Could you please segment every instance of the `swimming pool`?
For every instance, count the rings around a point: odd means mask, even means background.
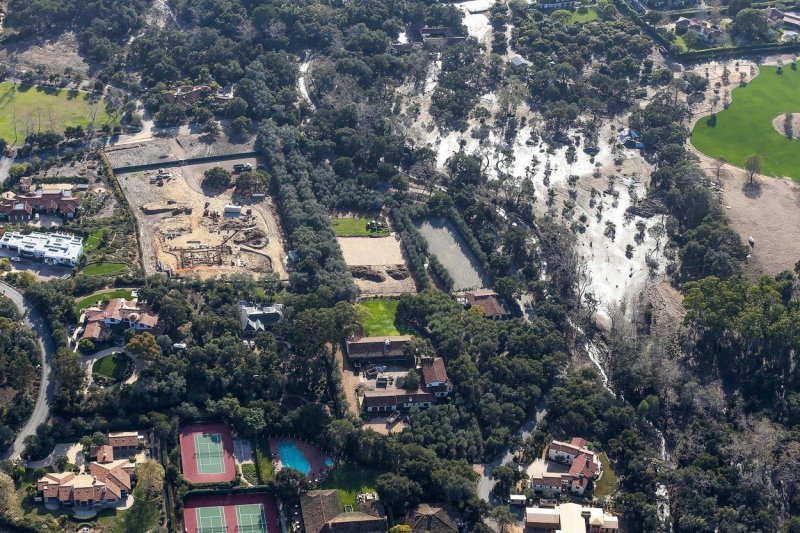
[[[305,457],[302,452],[294,442],[290,441],[279,441],[277,445],[280,459],[282,466],[295,469],[308,476],[311,470],[311,465]]]

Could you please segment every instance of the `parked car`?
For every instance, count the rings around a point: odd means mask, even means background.
[[[21,261],[21,257],[19,256],[13,256],[12,258],[11,256],[11,261],[15,262],[19,262]]]

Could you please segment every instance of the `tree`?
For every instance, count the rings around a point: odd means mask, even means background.
[[[554,10],[550,16],[553,22],[559,23],[561,24],[565,24],[571,20],[572,15],[570,11],[566,10]]]
[[[769,40],[770,36],[770,30],[767,17],[765,10],[746,8],[739,12],[736,16],[731,29],[732,34],[748,42],[765,42]]]
[[[400,524],[394,526],[389,529],[389,533],[412,533],[412,528],[409,526],[404,524]]]
[[[133,492],[134,500],[134,506],[124,515],[124,531],[134,533],[144,533],[151,530],[157,525],[162,505],[162,497],[165,474],[164,468],[154,460],[147,460],[138,464],[136,468],[137,480],[136,486]]]
[[[500,533],[504,533],[505,527],[516,523],[516,519],[510,510],[508,506],[497,506],[490,511],[490,516],[495,520],[500,528]]]
[[[239,116],[232,121],[230,127],[232,132],[239,135],[249,132],[252,127],[252,123],[251,119],[245,116]]]
[[[722,183],[723,168],[726,163],[727,165],[727,160],[723,157],[719,157],[714,160],[714,164],[716,180],[719,185],[723,184]]]
[[[495,468],[492,473],[492,478],[496,481],[495,489],[499,494],[508,495],[516,480],[517,471],[511,463],[506,463]]]
[[[376,488],[384,505],[395,515],[400,516],[406,507],[417,505],[423,492],[420,484],[404,476],[391,473],[384,473],[379,476],[376,481]]]
[[[755,174],[760,173],[762,166],[761,158],[757,155],[752,155],[747,157],[745,164],[745,168],[748,173],[749,181],[751,185],[754,183],[754,178]]]
[[[134,335],[126,345],[124,349],[132,354],[140,356],[147,361],[151,361],[161,355],[161,350],[154,336],[148,332],[138,334]]]
[[[727,15],[731,17],[735,17],[739,12],[752,6],[752,0],[731,0],[728,5],[727,10]]]
[[[68,458],[64,455],[61,455],[56,458],[55,463],[56,470],[57,472],[61,472],[65,471],[69,462]]]
[[[78,346],[79,351],[83,354],[86,355],[92,354],[96,351],[96,347],[93,341],[88,338],[84,338],[79,341]]]
[[[221,128],[219,124],[214,120],[208,120],[203,126],[203,132],[208,135],[212,137],[217,137],[221,132]]]
[[[300,496],[309,490],[310,486],[308,479],[304,474],[295,469],[288,467],[280,469],[270,483],[277,495],[285,502],[294,502],[298,500]]]
[[[419,375],[416,370],[412,368],[407,373],[405,377],[404,388],[408,390],[415,390],[419,387],[420,379]]]
[[[231,184],[232,177],[230,172],[220,167],[214,167],[204,172],[203,186],[206,187],[216,189],[225,189]]]

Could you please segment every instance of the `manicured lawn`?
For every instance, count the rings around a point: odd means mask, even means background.
[[[108,300],[116,298],[121,298],[132,299],[132,290],[128,289],[118,289],[111,291],[105,292],[92,295],[78,301],[74,309],[76,318],[78,318],[82,310],[92,306],[103,300]]]
[[[572,17],[570,21],[572,24],[579,23],[581,24],[593,21],[598,19],[598,15],[597,11],[595,7],[589,7],[586,13],[580,13],[576,10],[572,11]]]
[[[95,124],[98,128],[102,125],[114,123],[106,112],[103,99],[94,102],[88,93],[41,88],[34,86],[25,86],[11,82],[0,83],[0,136],[12,144],[21,145],[24,141],[26,127],[29,123],[34,131],[53,129],[62,134],[66,126],[87,126],[95,112]]]
[[[126,355],[122,353],[116,353],[105,357],[95,362],[92,368],[92,373],[100,375],[114,381],[119,381],[125,376],[128,366],[131,362],[130,358]]]
[[[350,505],[357,510],[356,498],[359,493],[375,492],[375,481],[379,472],[372,469],[360,466],[353,463],[345,463],[336,467],[329,478],[323,483],[321,488],[328,489],[338,489],[342,506]]]
[[[378,299],[366,300],[358,304],[366,310],[363,318],[365,333],[366,336],[387,336],[405,334],[409,334],[412,332],[398,324],[396,318],[397,308],[399,301],[391,299],[386,300]]]
[[[781,75],[777,73],[777,67],[761,66],[759,75],[744,87],[738,87],[732,91],[732,101],[727,110],[720,110],[715,116],[699,119],[692,132],[691,142],[697,149],[714,158],[723,157],[734,166],[743,167],[748,156],[757,154],[762,160],[762,173],[766,175],[787,176],[800,181],[800,141],[782,136],[772,125],[773,120],[787,112],[800,113],[800,73],[786,64]],[[731,72],[731,78],[736,79],[738,74]]]
[[[389,230],[384,226],[382,230],[372,231],[367,228],[367,224],[373,219],[367,218],[335,218],[331,220],[336,235],[342,237],[364,236],[371,237],[384,237],[389,235]],[[375,219],[381,222],[382,219]]]
[[[87,266],[80,272],[89,276],[103,276],[123,274],[128,270],[128,265],[121,263],[95,263]]]
[[[88,254],[89,253],[97,249],[102,239],[105,229],[99,229],[90,234],[87,238],[84,244],[84,252]]]
[[[595,482],[594,491],[594,496],[599,497],[608,496],[616,492],[619,484],[618,480],[610,465],[609,460],[606,453],[604,452],[599,455],[602,468],[602,477]]]
[[[683,52],[688,50],[688,46],[683,36],[681,35],[676,35],[675,44],[679,46]]]

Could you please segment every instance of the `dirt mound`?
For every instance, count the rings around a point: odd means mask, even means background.
[[[402,280],[406,279],[411,275],[407,267],[403,265],[394,265],[386,268],[385,273],[395,280]]]
[[[377,282],[382,282],[386,280],[386,277],[380,272],[370,267],[366,266],[354,266],[350,267],[351,273],[355,278],[367,280]]]
[[[264,248],[268,244],[269,240],[265,232],[259,229],[248,229],[234,236],[233,242],[238,245],[245,245],[251,248],[258,249]]]

